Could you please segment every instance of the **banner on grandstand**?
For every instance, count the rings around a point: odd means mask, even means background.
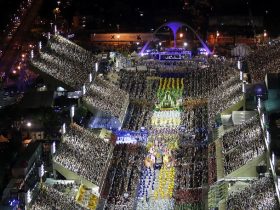
[[[142,129],[139,131],[131,131],[121,130],[117,132],[116,131],[117,139],[117,144],[125,144],[132,143],[130,144],[142,143],[146,142],[148,137],[148,131],[146,129]]]

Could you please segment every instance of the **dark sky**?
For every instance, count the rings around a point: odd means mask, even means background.
[[[177,18],[186,22],[191,22],[193,8],[201,10],[199,15],[202,17],[221,15],[249,15],[249,11],[251,11],[252,15],[260,15],[272,20],[272,24],[277,24],[280,20],[277,4],[277,0],[267,0],[263,1],[257,0],[61,0],[62,2],[69,2],[64,13],[69,15],[78,14],[92,15],[95,20],[95,23],[99,23],[101,25],[111,24],[116,25],[117,23],[123,26],[131,26],[136,27],[139,25],[145,25],[149,28],[162,22],[165,16],[173,19]],[[3,27],[18,7],[20,0],[0,0],[0,28],[3,29]],[[209,2],[209,8],[200,9],[204,1]],[[56,2],[56,0],[45,0],[46,4],[52,4]],[[142,12],[143,16],[139,17]],[[203,2],[200,5],[199,2]]]

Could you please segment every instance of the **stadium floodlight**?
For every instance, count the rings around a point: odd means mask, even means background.
[[[70,117],[73,118],[75,114],[75,107],[73,105],[70,110]]]
[[[86,88],[84,84],[82,87],[82,94],[85,95],[86,93]]]
[[[89,76],[89,81],[91,84],[92,80],[92,73],[90,73]]]
[[[96,62],[95,65],[95,70],[97,73],[98,69],[98,62]]]
[[[51,154],[55,154],[56,150],[56,144],[54,140],[51,147]]]
[[[237,61],[237,66],[239,70],[241,70],[242,64],[240,60]]]
[[[54,25],[54,33],[56,36],[57,32],[57,25]]]
[[[43,163],[42,163],[38,170],[39,172],[39,176],[41,179],[44,175],[45,170],[44,172],[44,167]]]
[[[242,86],[242,93],[246,93],[245,81],[244,83],[243,81]]]
[[[32,48],[30,55],[31,55],[31,59],[35,58],[34,57],[34,52]]]
[[[61,132],[63,134],[67,133],[66,132],[66,125],[65,123],[62,125]]]

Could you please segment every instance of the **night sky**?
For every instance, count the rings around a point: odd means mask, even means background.
[[[187,22],[191,25],[195,25],[196,15],[203,19],[202,21],[206,21],[208,16],[229,15],[242,15],[249,16],[250,12],[254,16],[263,16],[270,24],[272,29],[280,21],[280,16],[276,8],[277,0],[271,0],[262,1],[258,0],[178,0],[138,0],[140,1],[131,0],[61,0],[64,4],[63,13],[70,19],[74,14],[91,15],[94,20],[90,28],[97,27],[111,27],[114,31],[117,24],[125,30],[133,30],[134,27],[137,31],[137,27],[146,27],[146,29],[157,26],[164,21],[164,17],[181,20]],[[9,18],[19,5],[20,0],[11,0],[7,1],[0,1],[0,24],[1,30],[7,22]],[[56,0],[44,0],[49,5],[55,5]],[[46,14],[49,10],[45,11],[43,8],[41,12]],[[139,16],[142,12],[143,16]],[[197,24],[201,24],[199,21]]]

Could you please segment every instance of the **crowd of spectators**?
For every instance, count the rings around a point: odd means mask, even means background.
[[[88,82],[89,74],[95,72],[95,68],[94,64],[95,60],[94,56],[89,52],[77,45],[60,36],[52,36],[47,45],[41,50],[38,53],[32,60],[31,58],[31,64],[35,70],[37,70],[65,84],[70,88],[76,89],[80,90],[82,86]]]
[[[207,132],[207,105],[203,105],[190,110],[185,110],[182,114],[182,122],[186,127],[186,133],[181,133],[180,144],[179,149],[176,150],[176,184],[175,197],[178,210],[179,209],[186,205],[194,205],[193,208],[198,205],[198,209],[201,204],[202,199],[201,194],[201,187],[207,183],[208,175],[207,165],[208,163]],[[186,135],[187,132],[192,135]]]
[[[108,81],[99,77],[96,77],[95,81],[87,88],[86,93],[83,97],[83,101],[91,107],[93,107],[96,111],[96,109],[108,114],[111,116],[117,117],[120,121],[121,122],[124,120],[129,103],[129,95],[124,91],[120,89],[116,86],[112,84]]]
[[[252,52],[246,57],[244,65],[248,64],[248,73],[250,73],[252,77],[252,79],[256,82],[263,81],[267,73],[279,73],[280,59],[280,41],[278,40],[273,40],[266,43],[258,46],[254,48]]]
[[[208,123],[210,128],[211,128],[216,125],[215,124],[215,117],[219,114],[237,103],[241,101],[243,96],[242,89],[242,83],[237,75],[234,77],[226,81],[216,88],[211,91],[208,98]]]
[[[74,198],[69,196],[62,192],[50,186],[44,185],[40,190],[38,195],[35,201],[30,208],[32,210],[48,210],[52,209],[57,210],[66,210],[64,209],[71,210],[85,210],[88,208],[85,208],[76,203]]]
[[[249,210],[253,209],[270,210],[275,210],[279,209],[279,205],[276,198],[276,194],[274,186],[273,179],[270,177],[263,177],[258,180],[253,182],[249,186],[242,190],[237,192],[234,192],[228,196],[226,204],[226,209],[236,209],[245,210],[249,209]]]
[[[216,146],[214,142],[213,142],[208,145],[208,182],[209,186],[210,186],[217,181],[217,173],[216,156]]]
[[[150,126],[151,122],[150,120],[152,115],[152,111],[150,107],[148,106],[142,105],[140,104],[130,103],[128,107],[126,117],[123,124],[123,129],[128,130],[133,130],[137,131],[138,130],[142,127],[148,128]]]
[[[207,182],[208,173],[207,170],[207,145],[202,145],[194,144],[194,142],[190,143],[179,147],[179,148],[176,152],[176,166],[177,164],[176,173],[176,180],[177,190],[182,190],[182,189],[186,190],[190,188],[198,188],[202,186],[202,184],[208,183]]]
[[[158,88],[159,84],[157,80],[152,79],[148,79],[148,77],[153,77],[156,75],[151,71],[135,71],[121,70],[119,73],[120,80],[119,81],[120,88],[128,92],[131,99],[138,99],[147,100],[153,103],[156,99],[156,91]]]
[[[73,172],[91,182],[99,186],[102,182],[106,173],[107,168],[110,163],[110,159],[112,154],[113,147],[111,143],[107,142],[103,139],[100,138],[90,131],[81,127],[76,124],[71,124],[66,133],[63,137],[63,139],[55,156],[54,161],[58,163],[67,169]]]
[[[195,206],[193,207],[198,206],[203,207],[199,205],[201,205],[202,195],[202,188],[196,188],[194,189],[178,190],[174,195],[175,200],[178,207],[180,206],[184,206],[184,205],[188,206],[188,204],[192,204]]]
[[[201,98],[205,97],[207,98],[213,89],[217,88],[220,85],[225,81],[236,75],[239,75],[236,70],[235,72],[234,63],[227,60],[215,58],[207,58],[207,63],[203,65],[199,65],[197,69],[190,71],[186,74],[184,79],[185,83],[184,87],[185,87],[185,95],[192,98],[195,97]]]
[[[118,73],[119,79],[117,87],[100,77],[96,77],[94,83],[86,87],[86,93],[82,101],[95,108],[123,120],[122,130],[138,130],[142,127],[148,128],[150,132],[150,141],[153,136],[157,136],[159,151],[165,143],[170,151],[172,166],[176,167],[175,180],[175,185],[173,197],[176,201],[176,209],[193,208],[202,208],[202,185],[207,184],[213,184],[217,178],[215,143],[208,145],[208,128],[213,126],[217,115],[238,102],[242,99],[242,83],[235,68],[236,63],[220,58],[206,58],[201,60],[171,61],[139,60],[137,64],[147,66],[147,71],[131,71],[122,69]],[[76,173],[80,176],[98,185],[106,178],[103,193],[108,195],[106,209],[134,209],[136,202],[139,180],[146,182],[149,178],[155,182],[156,173],[154,169],[145,168],[144,179],[140,178],[144,158],[148,149],[142,145],[124,144],[117,145],[114,151],[111,144],[98,137],[90,131],[75,124],[70,126],[54,158],[55,162]],[[88,73],[94,69],[94,59],[92,54],[59,36],[54,36],[49,41],[48,46],[39,52],[39,56],[32,60],[32,65],[55,78],[74,88],[81,88],[88,78]],[[158,103],[156,93],[159,87],[158,72],[184,73],[184,97],[208,99],[208,103],[199,103],[190,109],[183,109],[179,117],[186,130],[179,135],[178,130],[174,132],[165,127],[163,138],[156,128],[151,129],[152,108],[149,104],[154,104]],[[236,127],[221,138],[224,163],[225,174],[229,174],[259,155],[263,154],[264,148],[261,128],[256,117],[248,122]],[[227,204],[230,209],[240,209],[237,203],[241,202],[243,208],[253,208],[274,209],[273,196],[268,192],[272,188],[267,178],[262,178],[247,189],[237,195],[230,195]],[[248,201],[251,195],[264,202],[254,201],[242,204],[242,200]],[[51,195],[46,194],[47,190],[42,190],[40,195],[50,201]],[[249,68],[255,67],[252,58],[248,57]],[[256,194],[263,184],[267,184],[264,192]],[[278,43],[272,46],[278,52]],[[147,193],[142,189],[143,199]],[[74,205],[70,208],[66,205],[64,209],[72,209]],[[260,60],[261,65],[270,65],[269,63],[265,64]],[[56,200],[49,203],[55,206]],[[109,173],[105,176],[110,163]],[[166,144],[174,141],[174,145]],[[179,143],[176,141],[178,133]],[[44,201],[39,199],[44,206]],[[150,198],[146,196],[146,202]],[[150,189],[155,185],[151,184]],[[168,139],[170,135],[173,139]],[[52,191],[56,189],[48,189]]]
[[[114,153],[111,166],[108,175],[107,173],[106,183],[104,188],[109,194],[107,203],[107,207],[105,209],[109,210],[114,209],[121,209],[125,206],[127,207],[124,209],[134,209],[136,199],[137,187],[139,183],[143,160],[145,155],[145,147],[142,145],[124,144],[120,144],[115,147]]]
[[[264,143],[263,138],[262,129],[258,120],[258,117],[255,117],[248,122],[238,126],[231,131],[223,135],[221,139],[222,143],[222,150],[224,157],[224,162],[225,174],[228,174],[239,168],[244,165],[251,160],[263,154],[264,150]]]
[[[178,73],[185,73],[191,71],[192,71],[205,64],[205,62],[200,62],[196,60],[191,59],[189,60],[181,60],[179,61],[165,60],[143,59],[141,60],[140,60],[135,64],[142,66],[146,66],[148,70],[149,69],[153,69],[157,71],[159,73],[169,72]]]

